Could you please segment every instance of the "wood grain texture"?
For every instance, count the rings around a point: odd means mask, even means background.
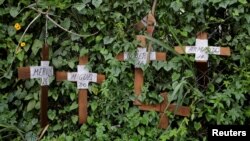
[[[58,81],[62,81],[67,80],[67,73],[69,72],[61,71],[62,72],[58,71],[56,73],[56,80]]]
[[[19,67],[18,70],[18,79],[30,79],[30,67]]]
[[[81,89],[79,90],[78,101],[78,107],[79,105],[78,109],[79,119],[79,124],[83,124],[86,123],[88,114],[88,110],[87,107],[88,109],[87,105],[88,107],[88,102],[87,97],[88,99],[88,93],[87,89]],[[81,56],[83,57],[79,57],[79,65],[86,65],[88,62],[88,56]]]
[[[162,52],[156,52],[156,60],[159,61],[166,61],[167,56],[166,53]]]
[[[48,117],[47,113],[48,105],[48,86],[41,86],[41,93],[40,108],[40,113],[41,127],[45,127],[48,123]],[[45,43],[42,49],[42,61],[49,61],[49,48],[48,44]]]
[[[190,114],[190,108],[185,106],[178,106],[174,104],[170,104],[168,108],[168,111],[172,112],[176,115],[183,116],[189,116]]]
[[[134,81],[134,90],[136,97],[140,96],[142,92],[142,88],[144,81],[143,73],[142,69],[138,68],[135,68],[134,75],[135,75],[134,78],[135,78]],[[134,105],[140,105],[140,103],[137,99],[135,102],[134,100]]]
[[[124,61],[124,53],[121,53],[117,55],[116,58],[116,59],[120,61]]]
[[[154,111],[161,112],[161,105],[160,104],[150,105],[146,104],[142,104],[138,106],[140,110],[145,111]]]
[[[154,14],[149,13],[147,17],[147,33],[150,34],[148,35],[152,37],[153,31],[154,33],[154,29],[155,27],[154,26],[156,21],[154,16],[152,15]]]
[[[162,129],[166,129],[167,128],[169,124],[169,120],[165,113],[160,113],[160,121],[158,127],[158,128]]]
[[[79,65],[86,65],[88,62],[88,56],[87,55],[85,56],[79,57]]]
[[[144,24],[140,21],[138,22],[134,25],[134,28],[138,31],[143,30],[141,29],[145,28]]]
[[[88,92],[87,89],[80,89],[79,91],[78,100],[78,104],[79,108],[78,106],[79,120],[79,124],[83,124],[86,123],[88,114],[87,108],[88,104],[88,99],[87,101],[88,96]]]
[[[231,52],[229,47],[221,47],[220,50],[220,55],[223,56],[231,56]]]
[[[208,33],[206,32],[198,32],[196,35],[197,39],[208,39]]]
[[[40,102],[40,121],[41,127],[45,127],[48,123],[47,108],[48,110],[48,91],[49,87],[47,86],[41,86],[41,92],[40,99],[41,97]]]
[[[137,35],[136,38],[137,42],[138,40],[140,44],[138,44],[140,45],[136,47],[146,47],[146,39],[144,35]]]
[[[45,43],[42,49],[42,61],[48,61],[49,59],[49,48],[48,44]]]

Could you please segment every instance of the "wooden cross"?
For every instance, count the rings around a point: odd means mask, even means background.
[[[47,44],[45,44],[42,49],[42,57],[41,66],[20,67],[18,69],[18,79],[24,79],[41,78],[42,80],[41,84],[41,88],[40,107],[40,123],[41,127],[45,127],[48,123],[47,111],[48,103],[48,93],[49,77],[53,76],[53,67],[49,66],[49,48]]]
[[[148,51],[147,53],[145,46],[146,48],[146,41],[145,36],[139,35],[137,36],[137,40],[141,42],[140,47],[139,45],[137,49],[136,61],[134,75],[135,73],[134,86],[134,90],[135,94],[137,97],[141,95],[142,91],[142,87],[144,82],[143,73],[142,68],[141,70],[140,65],[145,64],[147,63],[147,59]],[[149,57],[150,60],[165,61],[166,59],[166,53],[162,52],[150,52]],[[122,53],[117,55],[116,58],[120,61],[128,60],[128,59],[132,57],[126,52],[127,53]],[[134,105],[139,105],[142,103],[137,100],[135,100],[134,103]]]
[[[105,76],[100,74],[92,73],[91,74],[85,66],[88,62],[88,56],[82,56],[84,57],[79,57],[79,64],[77,67],[77,72],[56,72],[56,80],[59,81],[67,80],[70,81],[77,82],[77,87],[79,90],[78,101],[79,109],[78,107],[79,120],[79,124],[81,124],[86,123],[88,114],[87,108],[88,104],[87,98],[88,96],[88,90],[87,92],[89,82],[95,82],[100,84],[101,83],[105,80]]]
[[[195,54],[196,67],[198,68],[198,76],[202,76],[202,80],[201,78],[199,83],[201,84],[201,85],[206,87],[208,82],[208,77],[206,77],[206,73],[208,72],[208,60],[209,54],[211,54],[223,56],[230,56],[230,48],[228,47],[210,46],[208,46],[208,33],[204,32],[198,32],[196,41],[195,46],[175,46],[175,51],[180,54]]]
[[[179,106],[175,104],[168,104],[168,102],[167,93],[162,93],[161,95],[164,99],[163,103],[152,105],[143,104],[139,106],[139,109],[145,111],[156,111],[160,113],[160,121],[158,127],[164,129],[166,129],[168,126],[169,122],[168,117],[167,117],[165,112],[166,110],[172,112],[174,112],[175,115],[184,116],[189,116],[190,114],[190,108],[188,107],[183,106]]]
[[[154,19],[155,12],[157,1],[158,0],[154,0],[153,3],[152,8],[148,15],[144,17],[143,18],[142,20],[135,24],[134,28],[138,31],[142,30],[144,27],[147,27],[147,32],[149,33],[153,33],[154,27],[156,24],[155,17]],[[153,28],[148,27],[150,26]]]

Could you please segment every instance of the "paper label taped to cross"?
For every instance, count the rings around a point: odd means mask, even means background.
[[[41,66],[31,66],[30,69],[30,78],[40,78],[42,79],[41,84],[41,86],[49,85],[49,77],[53,76],[53,67],[49,66],[49,61],[41,61]]]
[[[207,61],[208,59],[208,54],[213,54],[220,55],[220,47],[212,46],[208,46],[208,40],[206,39],[196,39],[196,43],[195,46],[186,46],[185,51],[188,54],[195,54],[195,60],[198,61]]]
[[[89,73],[89,71],[86,67],[85,65],[78,65],[77,68],[77,72],[68,72],[67,75],[67,80],[77,82],[77,88],[80,89],[88,89],[88,83],[91,82],[97,82],[97,74],[95,73]]]
[[[145,65],[147,62],[148,53],[146,48],[137,48],[137,52],[135,56],[133,54],[126,52],[124,54],[124,60],[132,59],[134,58],[136,59],[135,62],[136,60],[135,64],[135,68],[139,68],[141,65]],[[150,56],[149,56],[150,58],[148,59],[152,60],[156,60],[156,52],[150,52]]]

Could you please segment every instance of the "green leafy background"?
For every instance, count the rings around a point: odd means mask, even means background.
[[[191,115],[185,118],[176,116],[172,113],[167,113],[170,120],[170,125],[166,130],[158,129],[159,114],[155,112],[143,112],[131,104],[134,98],[133,87],[133,61],[120,62],[115,59],[116,54],[126,51],[134,51],[137,44],[134,37],[139,34],[145,34],[144,31],[138,32],[133,29],[133,25],[144,17],[151,9],[152,1],[148,0],[54,0],[38,0],[34,2],[30,0],[0,0],[0,100],[0,140],[64,140],[68,141],[75,140],[131,140],[135,141],[148,140],[206,140],[207,126],[211,124],[221,125],[236,124],[243,124],[250,125],[250,108],[249,104],[250,94],[250,4],[247,0],[158,0],[156,11],[157,26],[154,35],[153,44],[154,50],[167,52],[168,56],[166,62],[153,62],[149,65],[143,67],[145,80],[141,100],[147,103],[158,103],[162,101],[159,94],[164,91],[168,92],[170,101],[182,105],[188,105],[191,109]],[[40,53],[45,38],[46,20],[44,14],[32,24],[22,40],[27,44],[16,54],[16,46],[25,29],[39,13],[27,7],[31,4],[35,8],[45,12],[49,9],[50,17],[66,29],[84,35],[97,34],[83,38],[66,32],[55,26],[52,22],[48,21],[48,43],[50,47],[50,61],[55,70],[75,71],[78,63],[78,56],[88,54],[90,58],[88,66],[92,72],[106,74],[106,81],[101,85],[92,83],[89,89],[89,103],[88,107],[89,113],[87,123],[82,126],[78,125],[77,104],[77,91],[76,84],[69,82],[57,82],[53,77],[49,92],[49,108],[48,115],[50,124],[44,135],[40,136],[41,129],[39,123],[39,95],[40,89],[39,80],[35,79],[29,80],[17,80],[17,67],[33,65],[39,65],[41,60]],[[201,89],[195,79],[196,68],[194,66],[194,55],[178,55],[173,52],[173,47],[178,44],[191,45],[195,43],[195,36],[198,31],[204,31],[211,33],[209,37],[209,45],[229,46],[232,54],[230,57],[210,56],[209,60],[210,66],[209,72],[210,82],[207,89]],[[14,27],[14,23],[20,23],[22,27],[18,32]]]

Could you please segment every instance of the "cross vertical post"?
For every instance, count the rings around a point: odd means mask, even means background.
[[[201,76],[201,79],[197,82],[204,87],[206,87],[208,82],[208,78],[206,75],[208,72],[208,60],[209,54],[211,54],[223,56],[229,56],[231,55],[229,47],[210,46],[208,44],[208,33],[204,32],[198,32],[197,35],[195,46],[175,46],[175,51],[180,54],[195,54],[195,63],[198,70],[197,76]]]
[[[47,43],[45,43],[42,49],[41,57],[42,56],[41,66],[20,67],[18,69],[18,79],[25,79],[40,78],[42,79],[41,83],[41,87],[40,104],[40,123],[41,127],[45,127],[48,123],[47,108],[48,110],[48,93],[49,77],[53,76],[53,67],[50,67],[49,64],[49,47]]]
[[[139,66],[139,65],[148,63],[147,62],[148,55],[150,60],[165,61],[166,59],[166,53],[162,52],[150,52],[150,53],[146,51],[146,40],[145,36],[141,35],[137,35],[137,39],[140,43],[140,44],[137,48],[136,61],[134,73],[134,78],[135,76],[134,83],[134,90],[136,97],[140,96],[142,92],[143,83],[144,83],[143,71]],[[116,56],[116,58],[120,61],[124,61],[130,59],[130,56],[128,52],[124,52],[126,53],[121,53]],[[136,100],[134,101],[134,105],[140,105],[141,103],[140,101]]]
[[[83,57],[79,57],[79,64],[77,67],[77,72],[64,72],[66,71],[59,72],[61,71],[56,72],[56,80],[58,81],[62,81],[66,80],[74,82],[77,82],[77,88],[79,89],[78,96],[78,110],[79,120],[79,124],[83,124],[86,123],[88,114],[88,109],[87,111],[88,105],[88,99],[87,101],[88,95],[88,83],[91,82],[95,82],[100,84],[105,80],[105,76],[101,74],[91,73],[88,70],[88,69],[84,66],[88,64],[88,56],[81,56]]]

